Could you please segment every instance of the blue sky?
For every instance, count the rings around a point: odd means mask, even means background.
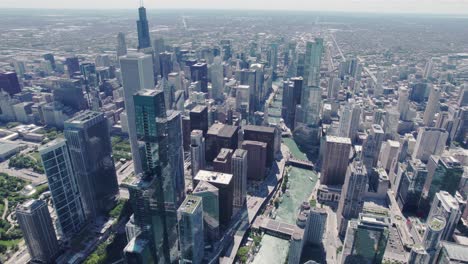
[[[183,8],[190,9],[254,9],[277,10],[309,10],[332,11],[367,12],[411,13],[419,13],[468,14],[468,0],[145,0],[145,6],[149,8],[172,9],[179,9]],[[0,8],[38,8],[101,9],[119,8],[120,9],[130,9],[138,7],[140,0],[0,0]]]

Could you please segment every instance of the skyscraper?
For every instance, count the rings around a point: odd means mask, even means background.
[[[234,152],[232,149],[222,148],[219,153],[217,157],[214,159],[213,164],[213,170],[218,172],[227,173],[233,173],[232,170],[232,156]]]
[[[321,208],[311,208],[308,218],[307,222],[307,226],[305,232],[306,241],[314,245],[320,245],[322,242],[324,233],[325,233],[327,222],[327,213],[325,209]]]
[[[143,174],[133,182],[128,184],[130,196],[130,202],[134,211],[134,223],[143,232],[136,238],[148,240],[151,254],[156,263],[174,263],[178,257],[177,240],[177,209],[183,198],[179,194],[177,180],[172,174],[169,151],[171,150],[168,133],[170,133],[163,92],[155,90],[142,90],[134,95],[136,137],[143,147]]]
[[[423,122],[424,126],[428,126],[429,127],[433,125],[433,121],[436,113],[440,110],[440,104],[439,99],[440,101],[441,93],[440,88],[434,86],[431,90],[429,97],[424,114],[423,118]]]
[[[117,36],[117,48],[116,50],[117,58],[119,58],[122,56],[127,55],[127,47],[126,42],[125,35],[123,32],[119,32]]]
[[[142,6],[138,9],[139,16],[139,20],[137,20],[138,41],[138,49],[140,50],[151,47],[151,42],[150,38],[149,27],[146,13],[146,9]]]
[[[440,155],[443,151],[445,147],[449,134],[443,129],[435,128],[423,127],[419,127],[418,134],[416,144],[412,155],[413,159],[419,159],[424,162],[428,162],[431,155]]]
[[[190,137],[191,139],[190,149],[191,153],[191,166],[192,178],[194,178],[198,172],[199,170],[204,169],[205,165],[205,140],[203,136],[203,131],[201,130],[193,130]]]
[[[200,82],[200,84],[201,92],[208,93],[208,71],[207,64],[205,63],[196,63],[190,67],[191,77],[192,82]]]
[[[191,130],[201,130],[203,131],[203,135],[206,136],[208,129],[208,108],[207,106],[197,105],[197,106],[193,108],[190,112],[190,116]]]
[[[181,256],[181,263],[186,263],[201,264],[203,259],[204,251],[204,233],[203,210],[203,203],[202,197],[192,195],[188,195],[177,211],[180,248]]]
[[[436,194],[432,202],[432,205],[427,219],[430,220],[437,216],[444,218],[446,224],[442,232],[441,237],[442,240],[452,240],[452,236],[457,225],[460,219],[462,213],[457,200],[454,196],[445,191],[441,191]]]
[[[244,140],[242,143],[242,149],[247,150],[248,157],[247,159],[248,165],[247,171],[248,169],[247,176],[249,180],[263,181],[266,175],[267,163],[267,144],[263,142],[256,141]]]
[[[321,176],[320,180],[321,184],[330,185],[342,185],[345,181],[346,172],[348,167],[350,156],[351,146],[351,142],[349,138],[345,137],[341,137],[327,136],[326,139],[324,152],[322,161]]]
[[[363,157],[363,161],[368,171],[377,165],[379,155],[382,143],[384,139],[384,132],[381,126],[377,124],[373,124],[368,132],[367,138],[363,145],[363,151],[362,155]]]
[[[152,56],[140,53],[135,54],[131,54],[121,57],[120,60],[124,92],[125,109],[127,113],[128,133],[131,148],[135,171],[137,175],[143,172],[142,165],[142,161],[140,155],[140,148],[137,141],[135,122],[135,111],[133,95],[137,92],[143,89],[153,89],[155,85],[153,73],[153,65]]]
[[[184,160],[182,132],[182,124],[181,113],[178,111],[173,111],[171,110],[166,112],[167,118],[168,141],[168,154],[170,173],[175,181],[176,191],[178,198],[181,202],[185,196],[185,189],[184,166]]]
[[[9,94],[9,95],[13,95],[18,93],[21,92],[21,88],[18,79],[17,74],[14,72],[0,72],[0,91],[3,91]]]
[[[66,64],[67,71],[70,77],[74,75],[75,73],[80,71],[79,59],[75,56],[71,57],[67,57],[65,61],[65,66]]]
[[[32,261],[35,261],[39,263],[53,263],[60,250],[56,235],[46,203],[41,200],[29,200],[16,208],[16,217],[23,234]]]
[[[234,180],[234,196],[233,205],[238,208],[241,208],[244,204],[246,200],[247,190],[247,172],[248,170],[247,150],[241,149],[236,149],[232,157],[232,172]]]
[[[423,240],[424,247],[428,255],[428,263],[434,263],[436,255],[440,248],[440,242],[442,238],[443,233],[446,227],[446,222],[443,216],[435,215],[428,218],[427,225],[424,235]]]
[[[106,212],[113,205],[118,194],[118,186],[116,173],[113,159],[108,121],[102,113],[90,111],[85,111],[66,121],[64,125],[64,135],[66,139],[75,173],[78,186],[81,196],[86,217],[90,220],[95,218],[98,214]]]
[[[360,160],[356,160],[350,164],[347,171],[346,176],[345,182],[343,186],[337,212],[337,216],[339,232],[342,236],[345,234],[348,223],[352,218],[357,218],[362,210],[363,208],[363,197],[367,190],[368,180],[368,176],[366,168]]]
[[[353,263],[368,264],[381,263],[384,255],[389,237],[390,220],[387,216],[383,216],[370,214],[360,214],[358,219],[350,221],[346,232],[346,236],[344,241],[342,254],[340,263],[344,264]]]
[[[202,197],[203,201],[203,216],[204,220],[205,242],[208,243],[213,243],[217,241],[219,236],[220,216],[220,200],[219,192],[218,188],[211,184],[205,181],[200,181],[195,188],[192,193],[192,195]]]
[[[219,190],[219,215],[220,225],[226,227],[229,223],[231,219],[233,213],[234,181],[232,174],[228,174],[204,170],[200,170],[197,174],[194,180],[196,185],[200,182],[205,181],[209,183],[215,187]]]
[[[39,148],[39,151],[51,194],[55,211],[57,215],[57,228],[62,236],[70,236],[77,232],[82,228],[85,221],[85,216],[82,204],[81,197],[76,178],[72,165],[68,148],[64,139],[57,139]]]

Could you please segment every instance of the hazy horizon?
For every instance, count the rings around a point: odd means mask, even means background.
[[[145,1],[145,6],[149,9],[188,9],[211,10],[233,10],[298,11],[353,12],[378,13],[407,13],[468,15],[468,0],[358,0],[329,0],[325,3],[314,0],[303,2],[303,0],[276,1],[260,0],[240,0],[228,2],[220,2],[216,0],[180,0],[174,3],[174,1],[163,0],[159,1]],[[61,9],[100,10],[107,9],[111,10],[118,9],[136,9],[139,5],[139,1],[135,0],[102,0],[98,1],[88,0],[82,0],[79,2],[68,3],[64,1],[56,0],[46,0],[42,1],[32,0],[2,0],[0,4],[0,8],[47,9]]]

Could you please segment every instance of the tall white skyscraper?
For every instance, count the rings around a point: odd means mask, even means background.
[[[216,58],[215,56],[213,63],[210,68],[211,76],[212,89],[211,91],[212,95],[212,99],[222,99],[223,92],[224,86],[224,82],[223,67],[221,57],[217,56]]]
[[[429,97],[424,114],[423,119],[423,124],[426,126],[432,126],[435,115],[439,110],[440,108],[440,104],[439,99],[440,101],[441,93],[440,88],[434,86],[431,90]]]
[[[135,53],[120,57],[120,61],[124,92],[124,99],[127,115],[128,131],[134,165],[135,173],[137,175],[143,172],[139,147],[137,140],[136,130],[134,102],[133,95],[139,91],[145,89],[154,89],[153,60],[152,56],[150,55],[139,53]]]

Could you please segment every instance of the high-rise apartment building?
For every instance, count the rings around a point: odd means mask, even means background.
[[[49,213],[47,205],[43,200],[29,200],[16,208],[16,217],[19,225],[23,233],[25,242],[27,246],[30,257],[33,262],[42,263],[54,263],[55,260],[60,250],[50,214]]]
[[[71,158],[86,217],[90,220],[95,218],[98,215],[105,212],[112,207],[119,192],[115,167],[112,155],[112,151],[108,121],[102,112],[85,111],[66,121],[64,125],[64,133],[70,153]]]
[[[69,237],[79,231],[83,226],[86,220],[76,177],[72,164],[66,140],[62,139],[57,139],[41,147],[39,151],[51,194],[55,211],[57,215],[57,228],[61,236],[67,236]]]

